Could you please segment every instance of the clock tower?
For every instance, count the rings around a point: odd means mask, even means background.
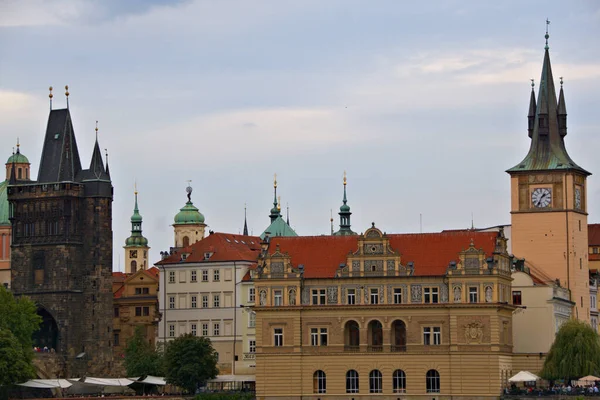
[[[541,77],[537,99],[532,85],[528,118],[528,134],[531,139],[530,149],[523,161],[507,171],[511,177],[511,202],[512,250],[515,256],[526,260],[526,265],[535,270],[540,271],[550,279],[559,281],[561,286],[569,289],[574,309],[572,314],[581,320],[589,320],[590,303],[588,258],[587,203],[586,178],[591,174],[576,164],[567,153],[564,140],[567,133],[567,116],[562,77],[560,79],[560,92],[557,100],[550,60],[547,34],[546,43]]]
[[[139,270],[144,270],[148,269],[148,252],[150,248],[148,245],[148,240],[142,235],[142,218],[138,208],[138,192],[136,187],[134,194],[135,194],[135,202],[134,211],[131,220],[131,235],[126,240],[124,248],[125,252],[125,272],[133,274]]]

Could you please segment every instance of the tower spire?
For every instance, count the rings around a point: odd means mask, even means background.
[[[247,219],[247,207],[245,203],[244,208],[244,222],[243,235],[248,236]]]
[[[289,215],[289,203],[286,203],[287,212],[286,213],[286,221],[288,225],[290,224]]]
[[[274,174],[274,179],[273,183],[274,191],[274,196],[273,207],[271,210],[270,217],[269,215],[272,224],[280,215],[280,205],[278,201],[277,190],[277,174]]]
[[[50,111],[52,111],[52,100],[53,96],[52,92],[53,88],[51,85],[49,88],[49,97]]]
[[[340,212],[338,213],[340,217],[340,227],[339,231],[334,234],[337,235],[343,235],[341,236],[350,235],[355,235],[356,233],[351,230],[351,226],[350,217],[351,215],[350,206],[347,205],[347,195],[346,191],[347,183],[347,178],[346,171],[344,171],[343,180],[343,203],[340,208]]]
[[[528,135],[530,138],[532,137],[535,123],[536,107],[536,102],[534,90],[535,86],[534,79],[531,79],[531,88],[530,103],[528,117]]]
[[[557,107],[557,111],[559,130],[561,137],[567,136],[567,113],[564,95],[563,86],[563,78],[561,75],[560,79],[560,90],[558,103]]]

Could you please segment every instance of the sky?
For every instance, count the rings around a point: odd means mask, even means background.
[[[519,163],[528,152],[527,117],[531,78],[539,82],[544,48],[545,20],[549,18],[550,52],[554,77],[563,76],[568,118],[567,150],[576,163],[594,174],[588,180],[589,222],[600,222],[600,158],[595,156],[600,145],[600,3],[592,0],[546,1],[433,0],[428,2],[345,0],[201,0],[191,1],[140,0],[0,0],[0,153],[9,158],[18,136],[22,153],[30,158],[33,178],[37,173],[48,114],[48,86],[54,86],[54,108],[65,108],[64,85],[69,85],[69,103],[83,167],[89,166],[98,121],[100,148],[108,150],[113,187],[114,270],[123,270],[124,242],[130,233],[136,181],[144,233],[151,247],[150,264],[160,260],[159,252],[173,246],[173,217],[185,203],[187,180],[191,180],[193,202],[205,216],[209,231],[239,233],[243,229],[245,204],[250,232],[259,236],[269,224],[268,212],[273,206],[273,173],[277,173],[283,213],[289,205],[290,224],[301,235],[329,234],[331,211],[337,231],[345,170],[348,177],[348,202],[352,210],[352,230],[363,233],[372,223],[387,233],[428,232],[471,227],[484,227],[510,223],[510,184],[505,170]]]

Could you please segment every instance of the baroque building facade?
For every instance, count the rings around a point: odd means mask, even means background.
[[[97,138],[94,146],[89,169],[82,168],[70,112],[68,108],[50,110],[37,180],[19,179],[13,163],[8,186],[9,217],[12,228],[11,264],[12,270],[12,290],[16,296],[28,296],[34,301],[43,320],[40,330],[34,337],[35,345],[54,349],[62,364],[61,376],[82,376],[87,375],[110,376],[112,363],[112,323],[113,313],[111,284],[112,264],[112,210],[113,190],[108,165],[104,165]]]
[[[433,234],[388,235],[373,226],[360,236],[329,236],[267,239],[262,243],[263,251],[253,278],[256,294],[256,367],[257,399],[317,399],[325,396],[336,399],[377,397],[395,399],[399,396],[470,397],[496,397],[512,369],[512,314],[515,309],[511,302],[511,262],[502,232],[453,232]]]

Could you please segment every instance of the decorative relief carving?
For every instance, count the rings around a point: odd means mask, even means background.
[[[288,293],[288,304],[292,306],[295,305],[296,305],[296,290],[295,288],[291,288]]]
[[[421,285],[411,285],[411,302],[414,303],[421,303],[422,301],[422,289]]]
[[[453,289],[453,293],[454,301],[455,303],[459,303],[462,302],[462,287],[460,286],[454,286]]]
[[[363,253],[366,254],[383,254],[383,248],[382,244],[364,244],[363,247]]]
[[[379,301],[380,303],[384,303],[384,293],[385,289],[383,283],[379,288]]]
[[[393,289],[392,285],[388,284],[387,287],[387,303],[389,304],[393,304]]]
[[[352,261],[352,272],[360,272],[360,261],[356,260]]]
[[[303,305],[307,305],[310,304],[310,291],[308,287],[304,287],[302,290],[301,297],[301,301]]]
[[[381,233],[376,229],[370,229],[365,236],[367,238],[379,238],[381,237]]]
[[[272,275],[279,274],[279,275],[283,274],[284,270],[284,266],[283,262],[272,262],[270,265],[270,271]]]
[[[395,271],[395,261],[393,260],[387,260],[387,268],[388,272],[392,272]]]
[[[448,303],[449,299],[448,286],[447,284],[444,284],[440,285],[440,301],[443,303]]]
[[[493,288],[490,286],[486,286],[485,289],[485,302],[487,303],[491,303],[493,299]]]
[[[347,287],[343,286],[341,288],[341,303],[343,304],[347,304],[346,288]]]
[[[475,257],[467,257],[464,262],[465,268],[466,269],[479,269],[480,267],[480,263],[479,258]]]
[[[327,287],[327,304],[337,304],[338,302],[338,298],[337,300],[338,294],[338,287],[336,286],[329,286],[331,287]]]
[[[483,337],[483,331],[484,325],[477,321],[475,321],[468,324],[464,325],[464,332],[465,338],[467,343],[474,343],[481,344]]]

